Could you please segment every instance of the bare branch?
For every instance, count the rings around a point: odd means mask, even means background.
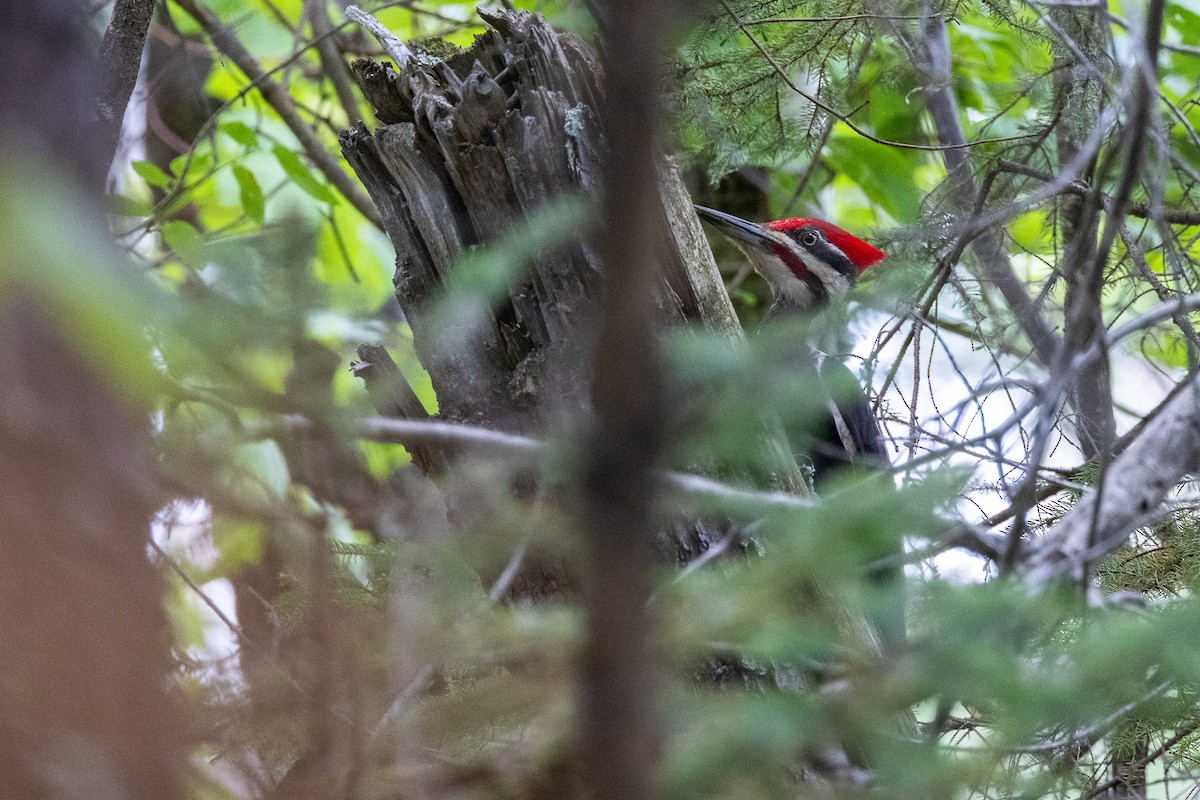
[[[1154,212],[1153,216],[1173,225],[1195,226],[1200,225],[1200,212],[1180,209],[1163,209]],[[1056,183],[1059,179],[1050,174],[1027,165],[1001,159],[997,164],[998,170],[1033,178],[1048,183]],[[1128,202],[1125,206],[1124,212],[1126,216],[1141,218],[1150,218],[1153,214],[1147,204]],[[1084,183],[1075,180],[1059,186],[1058,191],[1084,196],[1094,189]],[[1112,208],[1113,198],[1109,195],[1102,195],[1106,211]]]
[[[1194,720],[1181,727],[1159,747],[1135,761],[1134,766],[1144,767],[1163,756],[1166,752],[1196,731],[1200,726],[1200,720]],[[1091,800],[1110,791],[1123,783],[1123,778],[1119,776],[1106,782],[1099,784],[1078,799],[1080,800]]]
[[[304,12],[310,22],[314,39],[314,43],[320,58],[323,73],[328,77],[347,116],[347,123],[353,126],[360,118],[359,102],[353,88],[353,78],[336,40],[332,35],[333,29],[325,0],[304,0]]]
[[[376,39],[395,63],[395,67],[402,74],[413,57],[412,51],[397,37],[373,17],[354,4],[346,8],[346,16],[368,30]]]
[[[951,61],[948,32],[943,17],[932,14],[922,22],[923,36],[918,41],[901,29],[896,29],[913,55],[916,66],[927,74],[932,86],[926,93],[926,104],[935,125],[939,139],[946,147],[944,158],[956,204],[961,208],[975,208],[980,190],[966,154],[960,148],[967,144],[955,98],[949,87],[949,68]],[[1038,360],[1047,366],[1051,364],[1062,343],[1030,296],[1024,283],[1016,274],[1005,250],[1003,232],[990,226],[989,220],[980,219],[977,224],[989,226],[968,245],[983,268],[985,275],[993,282],[1013,311],[1018,323],[1032,344]]]
[[[413,420],[366,416],[343,428],[347,434],[383,443],[401,444],[407,447],[426,446],[450,449],[466,449],[507,459],[516,466],[550,455],[557,450],[556,445],[530,437],[478,426],[429,420]],[[798,510],[814,508],[818,500],[781,491],[761,491],[732,486],[701,475],[662,470],[657,476],[665,488],[686,497],[711,502],[716,501],[744,507],[756,514],[771,510]],[[254,440],[310,429],[317,424],[305,415],[291,414],[279,417],[275,422],[250,428],[247,435]]]
[[[98,99],[98,109],[106,158],[111,163],[119,138],[125,111],[139,72],[145,40],[153,13],[155,0],[115,0],[111,22],[105,32],[100,52],[101,68],[103,72],[101,95]]]
[[[775,17],[743,21],[743,25],[750,26],[781,23],[827,23],[847,21],[874,20],[917,20],[922,17],[915,15],[889,15],[869,13],[855,14],[822,17]]]

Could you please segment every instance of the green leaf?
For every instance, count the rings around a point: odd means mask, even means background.
[[[1047,232],[1047,221],[1045,212],[1039,211],[1032,211],[1014,219],[1009,226],[1009,232],[1015,242],[1022,248],[1031,252],[1040,253],[1052,252],[1053,243]]]
[[[131,165],[133,171],[143,179],[149,185],[161,188],[169,188],[175,180],[155,164],[147,161],[134,161]]]
[[[237,143],[247,147],[256,147],[258,140],[258,134],[255,130],[245,123],[239,120],[232,120],[218,125],[220,131],[233,138]]]
[[[213,160],[211,155],[193,151],[179,156],[172,160],[169,166],[171,173],[182,178],[186,175],[200,176],[206,173],[212,165]]]
[[[378,480],[383,481],[390,477],[395,471],[411,463],[411,456],[406,449],[399,445],[385,444],[363,441],[359,441],[358,448],[364,459],[368,470],[372,476]]]
[[[832,159],[840,172],[856,182],[870,200],[880,206],[897,221],[907,223],[915,222],[920,214],[921,193],[913,179],[914,170],[921,164],[922,157],[912,153],[902,153],[896,149],[855,136],[834,137],[828,144]]]
[[[278,445],[272,441],[265,441],[257,443],[244,444],[237,447],[233,454],[232,462],[258,481],[261,487],[276,497],[283,497],[287,491],[290,479],[287,463]]]
[[[1172,3],[1167,6],[1166,20],[1169,25],[1180,33],[1182,42],[1194,42],[1200,39],[1200,13],[1188,9],[1177,3]]]
[[[213,542],[221,556],[213,569],[213,577],[221,577],[234,573],[239,567],[260,563],[265,548],[264,535],[261,522],[214,513],[212,522]]]
[[[110,209],[117,215],[131,217],[143,217],[150,216],[152,212],[152,205],[146,200],[118,194],[109,196]]]
[[[1140,344],[1140,352],[1147,358],[1171,368],[1183,369],[1188,366],[1187,342],[1175,332],[1163,331],[1157,336],[1145,338]]]
[[[196,269],[202,269],[207,262],[205,242],[201,234],[189,223],[177,220],[172,220],[163,224],[161,231],[164,243],[186,264]]]
[[[329,301],[332,308],[350,312],[370,313],[379,308],[394,291],[392,279],[394,257],[390,243],[382,233],[363,221],[361,216],[346,203],[331,207],[332,212],[326,221],[317,228],[317,256],[312,263],[317,278],[329,288]]]
[[[265,198],[261,188],[256,178],[245,166],[235,165],[232,170],[239,187],[241,205],[248,216],[260,223],[264,222],[265,210]]]
[[[304,165],[295,153],[280,144],[276,144],[271,150],[285,172],[300,189],[319,201],[333,204],[335,197],[326,184],[319,182],[314,176]]]

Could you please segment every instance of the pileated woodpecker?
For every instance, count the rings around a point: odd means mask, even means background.
[[[805,313],[836,299],[844,298],[863,271],[883,260],[886,254],[827,221],[811,218],[792,218],[757,224],[713,209],[695,206],[699,216],[732,240],[770,286],[775,299],[770,314]],[[861,386],[840,359],[807,344],[799,356],[802,372],[809,372],[820,384],[828,397],[828,417],[814,428],[812,442],[798,443],[814,469],[814,480],[821,480],[837,467],[857,463],[889,463],[881,433]]]
[[[846,296],[862,272],[886,258],[883,252],[829,222],[811,218],[792,218],[757,224],[713,209],[695,206],[699,216],[732,240],[769,284],[775,299],[770,314],[805,313]],[[827,416],[814,422],[810,441],[793,442],[799,461],[812,463],[814,482],[818,484],[836,468],[849,465],[886,466],[889,461],[880,430],[861,385],[837,355],[824,353],[808,342],[797,354],[797,379],[814,379],[825,398]],[[900,598],[874,620],[884,646],[896,646],[904,641],[902,574],[897,566],[872,571],[872,578],[881,586],[898,591]],[[879,557],[896,554],[884,552]]]

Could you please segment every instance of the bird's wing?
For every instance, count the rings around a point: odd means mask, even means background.
[[[874,464],[886,466],[890,463],[881,430],[871,408],[870,403],[857,378],[844,363],[833,357],[825,356],[817,361],[817,375],[829,404],[829,421],[818,434],[812,453],[815,471],[819,479],[824,472],[846,465],[870,466]]]

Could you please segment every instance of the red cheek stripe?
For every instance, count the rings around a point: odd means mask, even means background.
[[[885,253],[831,223],[815,218],[790,218],[767,223],[767,227],[785,233],[803,227],[816,228],[823,232],[828,241],[843,252],[860,272],[872,266],[885,258]]]
[[[798,279],[806,283],[810,280],[811,274],[801,259],[793,252],[788,248],[780,244],[772,244],[772,250],[783,262]]]

